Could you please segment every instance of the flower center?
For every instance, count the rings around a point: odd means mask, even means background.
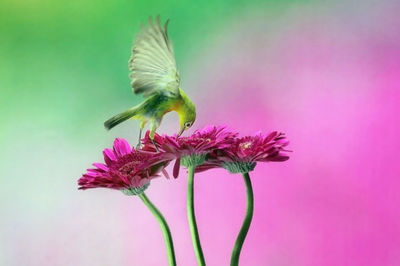
[[[118,169],[118,172],[123,175],[128,176],[135,173],[135,171],[137,168],[137,162],[129,162]]]
[[[252,146],[252,142],[248,141],[249,142],[246,142],[239,144],[239,147],[242,149],[247,149],[251,147]]]

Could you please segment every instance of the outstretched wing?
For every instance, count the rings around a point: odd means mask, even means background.
[[[142,27],[142,30],[134,43],[132,50],[132,55],[129,62],[131,85],[135,94],[143,93],[145,97],[155,93],[165,93],[175,95],[179,94],[179,88],[180,78],[177,69],[172,45],[168,38],[167,31],[168,19],[163,27],[161,27],[159,16],[158,15],[154,23],[151,17],[148,20],[148,24],[146,27]]]

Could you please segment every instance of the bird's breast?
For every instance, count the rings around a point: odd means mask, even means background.
[[[180,99],[168,97],[154,97],[154,98],[147,102],[145,109],[146,111],[145,110],[146,115],[152,117],[156,116],[157,117],[162,116],[167,113],[171,111],[176,111],[177,113],[181,109],[182,103]]]

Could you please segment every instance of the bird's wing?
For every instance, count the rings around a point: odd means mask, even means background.
[[[167,31],[168,19],[163,27],[161,26],[159,17],[158,15],[154,23],[151,17],[148,20],[148,25],[143,27],[134,44],[132,50],[132,55],[129,62],[131,85],[135,94],[143,93],[145,97],[146,97],[155,93],[165,93],[175,95],[179,94],[179,88],[180,78],[177,69],[172,44],[168,38]]]

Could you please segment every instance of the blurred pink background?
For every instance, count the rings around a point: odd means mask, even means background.
[[[213,50],[210,58],[221,58],[217,63],[208,58],[197,66],[195,79],[200,102],[207,102],[207,108],[200,111],[198,126],[207,123],[226,124],[246,134],[260,129],[285,131],[291,142],[291,159],[283,163],[260,164],[251,175],[255,192],[255,216],[241,258],[242,265],[400,265],[400,197],[398,191],[400,187],[400,168],[397,153],[400,148],[400,91],[400,50],[399,17],[389,10],[381,11],[372,22],[368,16],[354,18],[346,15],[319,16],[307,13],[306,9],[294,10],[279,20],[284,30],[270,34],[273,26],[263,21],[251,20],[238,22],[221,44]],[[214,170],[197,177],[199,203],[198,210],[202,235],[206,254],[217,252],[219,256],[211,257],[210,265],[227,265],[229,247],[225,244],[234,242],[232,233],[238,230],[244,210],[245,194],[241,177]],[[214,93],[201,93],[206,88]],[[301,21],[295,20],[301,15]]]

